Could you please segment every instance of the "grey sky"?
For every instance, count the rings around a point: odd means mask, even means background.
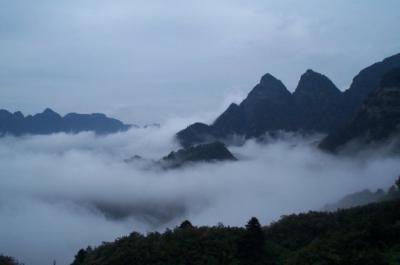
[[[285,0],[268,1],[212,0],[186,1],[172,0],[168,1],[88,0],[42,1],[0,0],[0,108],[31,113],[42,111],[46,107],[51,107],[60,112],[104,112],[128,122],[144,123],[149,122],[162,122],[169,118],[177,116],[183,117],[218,110],[226,98],[247,93],[265,72],[271,72],[293,90],[301,74],[309,67],[327,75],[342,89],[347,88],[352,78],[361,68],[400,51],[400,2],[396,0],[375,1],[371,0],[303,1]]]

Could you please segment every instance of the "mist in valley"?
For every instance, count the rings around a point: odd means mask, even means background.
[[[220,222],[226,225],[243,226],[251,216],[257,216],[262,224],[267,224],[286,214],[321,209],[325,204],[336,201],[347,194],[367,188],[373,189],[390,187],[397,175],[400,159],[383,151],[366,151],[355,156],[336,156],[319,151],[316,146],[322,135],[302,136],[284,133],[278,137],[266,138],[262,142],[249,140],[240,146],[230,146],[230,151],[240,160],[235,162],[209,163],[200,163],[170,170],[144,167],[139,163],[125,163],[124,159],[137,155],[156,160],[179,148],[173,134],[189,122],[181,119],[169,121],[160,128],[135,129],[106,136],[97,136],[90,132],[72,135],[63,133],[44,136],[0,137],[0,166],[2,170],[0,181],[0,250],[28,264],[50,264],[54,259],[59,264],[69,264],[78,250],[89,245],[95,246],[135,231],[145,233],[151,231],[163,231],[167,228],[174,228],[187,218],[195,225],[215,225]]]

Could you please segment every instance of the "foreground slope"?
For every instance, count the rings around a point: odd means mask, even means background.
[[[76,256],[73,265],[85,265],[162,264],[166,265],[207,264],[221,265],[238,264],[296,264],[300,265],[319,264],[339,265],[348,264],[361,265],[400,264],[400,201],[396,200],[343,210],[332,213],[322,212],[311,212],[302,214],[285,216],[278,221],[261,229],[256,219],[252,218],[245,228],[225,227],[221,225],[212,227],[193,227],[187,220],[181,226],[163,233],[150,233],[146,235],[142,235],[135,232],[112,243],[104,243],[96,248],[81,249]]]

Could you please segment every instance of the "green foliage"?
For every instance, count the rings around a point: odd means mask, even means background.
[[[105,243],[94,249],[79,250],[72,265],[122,265],[126,264],[169,265],[242,265],[262,264],[273,265],[336,265],[348,264],[357,265],[391,265],[400,264],[400,200],[377,203],[331,213],[321,212],[312,212],[295,215],[284,216],[278,221],[266,227],[262,227],[256,218],[252,218],[244,228],[228,227],[221,225],[210,227],[197,227],[186,221],[173,230],[167,230],[163,233],[151,233],[144,235],[137,233],[133,233],[126,237],[121,238],[112,243]]]
[[[239,256],[241,258],[242,262],[249,265],[254,264],[260,264],[263,258],[264,250],[265,236],[261,226],[257,218],[253,217],[249,221],[246,226],[246,230],[242,238],[239,242],[238,246]]]

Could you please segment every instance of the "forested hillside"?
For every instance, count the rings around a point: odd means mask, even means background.
[[[244,228],[228,227],[221,225],[210,227],[195,227],[188,220],[173,230],[168,230],[163,233],[156,232],[145,235],[133,232],[128,236],[119,239],[112,243],[104,243],[96,248],[81,249],[77,254],[72,265],[120,265],[124,264],[191,265],[209,264],[213,265],[242,264],[267,264],[308,265],[312,264],[341,265],[345,264],[360,265],[371,265],[400,264],[400,201],[396,200],[343,210],[332,213],[322,212],[311,212],[284,216],[278,221],[262,228],[257,219],[253,217]]]

